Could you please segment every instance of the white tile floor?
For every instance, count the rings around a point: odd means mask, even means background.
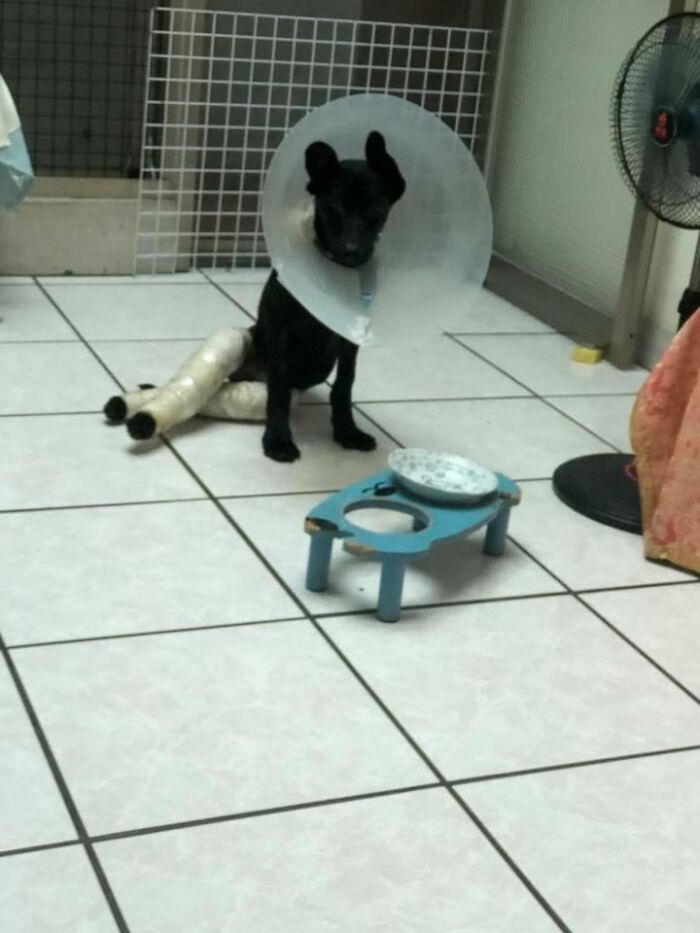
[[[466,333],[396,352],[381,346],[362,352],[356,387],[358,421],[380,441],[376,454],[345,453],[329,441],[327,391],[312,392],[294,417],[303,459],[290,467],[262,458],[259,426],[198,422],[135,451],[122,429],[104,427],[98,410],[118,385],[163,380],[202,338],[223,324],[245,325],[262,290],[259,275],[193,273],[183,277],[0,280],[0,801],[0,926],[9,933],[506,933],[570,930],[574,933],[696,933],[700,926],[700,583],[670,568],[644,562],[639,540],[589,522],[565,509],[552,494],[549,477],[558,462],[579,454],[627,448],[627,418],[643,374],[572,364],[567,340],[493,295],[485,295]],[[376,567],[340,552],[327,594],[305,591],[303,517],[322,494],[381,466],[395,443],[453,449],[512,473],[524,489],[504,558],[486,558],[471,538],[437,552],[408,573],[402,622],[390,627],[375,621]]]

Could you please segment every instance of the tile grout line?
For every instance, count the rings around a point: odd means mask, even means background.
[[[577,590],[575,594],[582,596],[595,595],[601,593],[631,591],[644,589],[663,588],[696,584],[700,583],[699,577],[693,577],[688,579],[682,579],[675,581],[669,581],[650,583],[629,584],[612,587],[596,587]]]
[[[399,447],[403,448],[405,446],[383,427],[372,417],[365,411],[361,407],[363,401],[352,401],[352,407],[361,414],[377,429]],[[213,280],[202,269],[202,273],[209,283],[212,285],[255,322],[256,317],[252,314],[230,294],[221,287],[221,285]],[[326,380],[325,384],[330,387],[331,383]],[[329,404],[327,403],[319,402],[309,404]],[[463,345],[456,341],[460,346],[464,349]],[[364,404],[372,404],[372,402],[364,402]],[[527,392],[531,391],[523,386]],[[437,399],[434,401],[442,401],[442,399]],[[520,398],[520,396],[515,396],[515,398]]]
[[[586,399],[627,398],[634,399],[636,395],[628,393],[606,393],[555,395],[539,396],[531,391],[527,394],[478,395],[430,397],[416,397],[404,399],[395,398],[357,399],[357,404],[370,404],[374,405],[391,404],[412,404],[452,402],[487,402],[520,401],[534,398],[544,401],[559,399],[582,398]],[[329,404],[320,400],[301,402],[307,406]],[[461,347],[468,350],[469,348]]]
[[[674,755],[700,752],[700,745],[691,745],[608,757],[527,768],[509,772],[498,772],[470,777],[430,782],[302,802],[269,807],[253,810],[236,811],[209,817],[145,826],[106,833],[96,833],[87,837],[94,845],[106,842],[242,820],[320,808],[336,805],[377,799],[435,789],[449,790],[473,785],[589,767],[593,767]],[[0,850],[0,858],[81,845],[81,839],[75,839],[4,850]]]
[[[454,801],[458,805],[516,875],[534,898],[555,924],[564,933],[574,933],[535,886],[524,872],[473,809],[460,795],[451,784],[445,784],[446,789]]]
[[[11,509],[0,507],[0,515],[9,514],[90,509],[162,504],[170,504],[206,501],[207,497],[203,496],[178,497],[163,499],[116,501],[107,501],[69,505],[20,507]],[[325,489],[321,490],[281,490],[268,492],[234,493],[221,494],[215,497],[222,501],[235,501],[260,498],[295,497],[318,495],[330,495],[339,490],[335,489]],[[700,579],[693,577],[693,579],[644,584],[618,585],[585,589],[576,592],[605,592],[613,590],[660,586],[665,586],[696,582]],[[517,478],[513,481],[521,484],[551,482],[551,476]],[[34,414],[16,417],[27,417],[44,418],[46,414]],[[71,413],[71,416],[83,416],[85,412]]]
[[[308,612],[308,619],[320,635],[324,638],[331,649],[369,695],[375,703],[438,780],[443,789],[447,791],[453,799],[487,840],[520,881],[561,930],[571,932],[544,897],[530,880],[513,858],[466,803],[452,787],[418,742],[379,696],[313,615]]]
[[[10,509],[0,509],[0,515],[29,514],[63,511],[76,511],[96,509],[121,508],[144,506],[177,504],[208,501],[204,495],[196,497],[189,497],[169,499],[145,500],[139,500],[119,502],[104,502],[69,505],[25,507]]]
[[[49,511],[63,511],[162,504],[171,504],[202,501],[206,501],[207,496],[191,496],[163,499],[145,500],[109,501],[51,506],[32,506],[13,508],[0,508],[0,515],[6,514],[31,513]],[[316,495],[330,495],[338,490],[333,488],[323,490],[302,490],[246,493],[218,495],[218,500],[235,502],[240,500],[285,497],[286,498]],[[519,478],[514,481],[520,484],[550,482],[552,477],[546,477]],[[620,589],[625,587],[614,586],[600,588],[601,592],[611,589]],[[641,584],[639,585],[662,586],[674,583]],[[45,417],[42,415],[33,415],[28,417]],[[681,580],[677,582],[695,582],[695,580],[685,581]]]
[[[124,392],[125,388],[82,334],[49,293],[37,279],[38,278],[33,276],[35,283],[60,316],[77,337],[80,342],[89,352],[92,356],[114,381],[119,388]]]
[[[634,641],[607,619],[596,609],[591,605],[580,595],[572,593],[573,597],[590,612],[611,631],[632,648],[642,657],[662,674],[666,677],[678,688],[697,704],[700,705],[700,697],[667,670],[658,662],[638,645]]]
[[[465,344],[455,335],[446,331],[444,335],[455,344],[495,370],[526,391],[529,397],[538,397],[532,389],[518,378],[510,374],[502,367],[492,362],[481,354]]]
[[[567,338],[574,348],[577,344],[577,337],[575,331],[552,326],[550,333],[538,332],[448,332],[450,336],[475,338],[484,337],[498,337],[505,336],[525,338],[548,336],[549,337],[562,337]],[[646,373],[650,373],[651,369],[638,361],[634,361],[633,366],[626,371],[633,371],[636,369]],[[530,317],[537,320],[531,312],[524,312]],[[606,361],[606,355],[605,353],[600,361]]]
[[[302,620],[304,615],[260,619],[252,619],[235,622],[226,622],[162,629],[150,629],[127,632],[116,632],[105,635],[90,635],[41,641],[7,644],[8,650],[13,651],[133,638],[202,632],[260,625],[273,625]],[[693,579],[674,582],[632,585],[570,592],[562,589],[539,592],[455,600],[447,602],[408,603],[401,608],[405,613],[435,609],[445,609],[515,602],[526,602],[535,600],[561,598],[623,592],[630,590],[665,588],[691,584],[697,585],[699,581]],[[356,609],[314,613],[315,618],[321,621],[349,617],[375,616],[376,608],[368,607]],[[206,497],[184,501],[210,502]],[[510,544],[522,550],[519,543],[509,538]],[[530,555],[523,551],[529,560]],[[165,502],[156,504],[171,504]]]
[[[226,512],[217,500],[186,462],[174,448],[168,439],[164,438],[163,440],[176,457],[207,494],[208,498],[215,504],[221,513],[233,526],[239,534],[268,569],[283,588],[304,613],[308,620],[324,638],[339,658],[354,675],[387,716],[420,756],[438,778],[441,785],[450,792],[456,802],[493,846],[526,886],[530,892],[538,901],[560,928],[564,930],[568,929],[515,863],[486,827],[453,789],[410,735],[359,674],[329,636],[323,629],[311,613],[284,582],[247,536]],[[120,387],[122,385],[99,356],[87,342],[42,287],[35,279],[36,283],[51,301],[54,306],[87,348]],[[547,573],[563,585],[568,593],[578,599],[582,605],[587,606],[585,602],[541,563],[536,561]],[[560,414],[565,414],[541,397],[534,393],[525,385],[518,383],[527,390],[530,395],[543,401]],[[571,417],[572,422],[578,425],[607,446],[614,447]],[[234,304],[250,317],[247,311],[243,308],[217,285],[205,276],[207,281],[232,300]],[[458,341],[454,341],[460,346],[479,358],[480,355],[468,347]],[[368,418],[382,433],[387,434],[381,426],[372,419]],[[503,374],[517,382],[511,375],[500,369]],[[3,646],[3,650],[8,656],[8,665],[10,662],[7,649]],[[482,358],[487,365],[494,366],[491,362]],[[633,642],[629,641],[630,646],[638,650]],[[533,559],[526,549],[521,549]],[[599,616],[605,624],[609,625],[606,620]],[[661,672],[669,676],[663,669],[659,667]],[[366,413],[359,409],[366,418]],[[646,656],[651,663],[656,663]],[[495,370],[500,368],[494,365]],[[677,684],[681,689],[683,685]],[[611,626],[616,633],[618,631]]]
[[[87,831],[55,756],[12,657],[0,635],[0,651],[36,738],[73,825],[79,840],[93,869],[97,881],[120,933],[129,933],[129,929]]]
[[[444,333],[450,336],[461,337],[484,337],[488,336],[495,337],[549,337],[562,335],[567,336],[568,334],[552,329],[548,331],[468,331],[445,331]]]
[[[259,625],[273,625],[307,619],[305,615],[214,624],[157,630],[147,630],[42,641],[11,644],[6,645],[12,651],[105,641],[183,633],[193,634],[202,631],[217,630]],[[538,593],[455,601],[447,603],[416,603],[402,606],[402,612],[419,611],[430,609],[449,608],[511,602],[568,597],[564,591],[549,591]],[[376,608],[366,608],[339,612],[313,613],[314,617],[320,620],[330,620],[350,616],[355,617],[372,616],[376,614]]]
[[[436,781],[402,787],[379,790],[345,796],[246,811],[241,811],[193,820],[189,820],[93,835],[92,840],[95,844],[187,829],[195,829],[200,827],[282,814],[322,808],[367,800],[371,800],[441,788],[440,783]]]
[[[226,510],[181,454],[165,437],[164,441],[174,455],[207,494],[215,506],[263,564],[268,571],[302,612],[304,617],[314,628],[375,703],[437,778],[439,782],[471,820],[539,904],[564,933],[572,933],[514,860],[487,829],[448,783],[420,746],[374,691],[319,623],[316,618],[230,514]]]
[[[364,398],[354,399],[353,405],[359,407],[365,405],[400,405],[465,402],[475,402],[479,403],[513,401],[536,398],[590,433],[609,446],[614,446],[611,442],[605,440],[567,413],[558,408],[553,400],[562,399],[581,398],[585,399],[626,398],[633,400],[635,396],[629,393],[617,393],[567,394],[540,396],[531,392],[527,394],[468,395],[458,396],[420,396],[408,398]],[[98,339],[86,342],[94,349],[103,344],[143,343],[185,343],[200,342],[202,338],[192,337],[191,338],[129,339]],[[63,410],[15,412],[0,413],[0,418],[90,414],[101,414],[101,409],[82,409],[80,410]],[[321,407],[331,405],[328,399],[307,399],[301,398],[299,404],[304,407]],[[32,344],[74,346],[81,342],[77,339],[69,341],[33,341]],[[4,342],[0,340],[0,346],[28,345],[29,341]],[[365,417],[372,421],[367,412],[362,411]],[[385,428],[381,428],[382,432],[387,433]]]
[[[414,404],[452,402],[487,402],[491,401],[498,402],[513,400],[520,400],[531,397],[522,394],[516,395],[472,396],[419,397],[404,399],[395,398],[385,399],[353,399],[353,405],[375,405]],[[300,401],[303,406],[308,407],[327,405],[331,403],[323,400]]]
[[[76,339],[31,339],[24,339],[20,338],[14,339],[4,339],[0,338],[0,346],[8,348],[13,346],[38,345],[51,345],[74,346],[80,342]]]
[[[14,661],[0,636],[0,647],[25,705],[25,709],[31,721],[45,757],[57,783],[96,876],[98,882],[120,933],[130,933],[123,914],[80,816],[46,737],[35,714],[28,695],[14,666]],[[34,281],[64,320],[102,368],[121,390],[125,392],[125,387],[106,364],[43,286],[34,277]]]
[[[696,752],[700,752],[700,744],[663,749],[659,749],[643,752],[629,753],[622,755],[562,763],[556,765],[532,767],[509,772],[496,772],[491,774],[477,775],[473,777],[452,780],[451,783],[456,786],[464,786],[495,781],[578,769],[647,759],[651,758]]]
[[[547,573],[564,587],[567,593],[573,597],[592,612],[606,625],[625,641],[650,663],[654,666],[670,680],[680,689],[687,693],[692,699],[697,699],[693,693],[656,662],[632,641],[628,639],[583,600],[562,580],[519,543],[515,537],[513,539],[524,553],[538,564]],[[45,293],[48,299],[68,324],[81,342],[87,347],[98,362],[120,388],[125,389],[121,383],[99,355],[90,345],[85,339],[79,330],[70,321],[58,305],[42,287],[40,283],[36,282],[37,286]],[[164,437],[163,441],[166,445],[195,480],[206,493],[208,499],[214,502],[226,517],[229,517],[227,511],[218,505],[218,501],[205,485],[194,471],[175,448],[170,440]],[[531,392],[528,386],[511,376],[504,370],[482,357],[477,352],[466,346],[448,334],[447,336],[468,352],[481,359],[486,363],[493,366],[503,374],[507,376],[529,392]],[[271,567],[251,541],[246,535],[244,539],[248,545],[264,563],[270,570]],[[394,442],[402,446],[395,438],[385,432],[383,428],[372,419],[365,415],[373,424]],[[579,425],[594,436],[598,437],[594,432],[590,432],[585,426]],[[237,523],[233,523],[241,535],[242,531],[238,528]],[[546,401],[533,393],[533,397],[538,398],[542,401]],[[306,609],[302,603],[298,601],[298,605]],[[571,419],[573,423],[578,424],[575,419]],[[295,595],[293,595],[294,601],[297,602]],[[281,580],[275,572],[275,577]],[[550,405],[555,411],[559,410]],[[607,444],[602,438],[598,439]],[[290,589],[288,593],[293,593]]]
[[[511,538],[529,558],[538,565],[565,589],[567,595],[573,598],[589,612],[637,653],[679,689],[691,699],[700,705],[700,699],[688,688],[632,640],[621,632],[600,613],[587,603],[579,593],[573,589],[560,577],[551,570],[515,537]]]
[[[96,281],[70,281],[74,276],[59,276],[60,281],[56,280],[41,282],[37,280],[50,278],[46,276],[31,276],[36,282],[13,283],[17,285],[29,285],[34,284],[42,286],[55,287],[71,286],[75,287],[86,286],[119,287],[127,285],[145,286],[170,286],[174,285],[205,286],[208,280],[202,279],[192,279],[188,281],[171,282],[161,281],[148,281],[134,280],[139,277],[123,275],[124,281],[100,281],[113,276],[97,274],[93,276]],[[169,273],[169,275],[181,275],[178,273]],[[4,284],[0,279],[0,287]],[[253,283],[238,283],[242,284],[255,284]],[[167,273],[160,273],[161,276]]]
[[[98,337],[88,340],[92,344],[139,344],[143,343],[156,344],[189,343],[202,343],[207,337],[200,334],[196,335],[169,337]]]
[[[74,840],[68,840],[57,842],[33,845],[8,849],[0,849],[0,858],[10,857],[36,853],[51,850],[81,846],[82,844],[78,838]]]
[[[101,843],[199,827],[313,809],[319,809],[323,807],[413,793],[431,789],[441,789],[442,785],[438,781],[418,784],[323,799],[246,811],[239,811],[195,819],[95,834],[90,837],[90,841],[97,846]],[[57,842],[15,849],[0,850],[0,858],[57,848],[64,848],[80,845],[80,840]]]
[[[100,502],[70,505],[25,507],[10,509],[0,509],[0,515],[58,511],[82,510],[163,504],[173,504],[193,502],[204,502],[209,500],[206,495],[149,500],[132,500],[121,502]],[[288,497],[310,495],[329,495],[338,490],[328,489],[326,490],[315,490],[268,492],[247,493],[222,496],[217,498],[226,501],[235,501],[243,499],[258,498]],[[43,415],[25,417],[44,417]]]
[[[358,409],[364,405],[414,405],[437,403],[476,402],[480,403],[529,400],[532,396],[519,395],[497,396],[467,396],[435,397],[418,397],[407,399],[358,399],[352,403]],[[43,417],[77,415],[100,415],[103,409],[57,410],[47,411],[32,411],[0,413],[0,418],[31,417]],[[300,408],[331,408],[330,400],[307,400],[299,399]],[[374,424],[379,427],[378,422],[372,420],[371,416],[362,410],[363,415]],[[74,346],[79,346],[78,340],[70,342]],[[92,341],[98,345],[106,341]],[[381,428],[382,432],[387,434],[386,428]],[[588,398],[601,396],[583,396]],[[192,417],[202,417],[197,415]]]
[[[361,407],[361,403],[352,402],[352,407],[355,411],[360,413],[363,417],[386,437],[387,437],[400,448],[406,447],[396,437],[380,425],[378,421],[364,411]]]
[[[257,319],[255,315],[250,312],[244,305],[239,302],[220,285],[208,277],[206,273],[202,272],[207,282],[213,287],[239,310],[243,312],[254,324]]]
[[[604,392],[593,392],[589,393],[581,392],[573,392],[559,393],[553,392],[541,394],[537,396],[543,399],[558,399],[579,398],[594,399],[617,398],[629,398],[633,401],[636,397],[637,393],[633,392],[618,391],[614,392],[610,391]]]
[[[691,745],[601,758],[528,768],[510,772],[499,772],[471,777],[429,782],[322,799],[245,811],[239,811],[208,817],[140,827],[133,829],[94,834],[88,837],[93,844],[132,838],[235,821],[314,809],[418,792],[425,790],[467,787],[471,785],[589,767],[599,766],[700,751],[700,745]],[[54,849],[81,846],[81,839],[75,839],[4,850],[0,850],[0,858]]]
[[[201,341],[206,338],[201,334],[193,334],[173,337],[98,337],[92,342],[105,343],[163,343]],[[64,338],[8,338],[0,337],[0,346],[46,344],[72,345],[80,342],[76,339]],[[555,397],[575,397],[616,396],[635,395],[635,393],[625,392],[607,392],[603,393],[557,393]],[[226,293],[226,297],[248,316],[252,319],[252,314],[234,299]],[[485,332],[466,336],[504,336],[497,333]],[[444,335],[449,337],[454,336],[446,333]],[[460,344],[465,350],[464,344]],[[215,287],[214,283],[210,283]]]
[[[621,633],[582,599],[561,579],[537,559],[515,539],[514,540],[525,554],[537,563],[547,573],[564,587],[567,593],[592,612],[606,625],[672,682],[697,702],[700,702],[694,694],[660,665],[644,652],[636,644]],[[171,451],[205,492],[210,500],[216,504],[220,511],[233,525],[243,537],[248,545],[263,562],[288,592],[291,597],[303,610],[307,611],[303,603],[297,600],[296,595],[289,589],[276,572],[272,570],[271,566],[249,539],[231,518],[223,507],[219,505],[218,501],[195,472],[175,448],[170,440],[164,437],[163,442]],[[34,276],[34,281],[70,327],[79,339],[90,351],[93,356],[120,388],[124,389],[123,385],[85,339],[79,330],[71,322],[57,304]],[[511,376],[504,370],[483,357],[478,353],[465,345],[448,333],[448,337],[465,350],[490,365],[531,393],[530,388],[523,383]],[[399,446],[403,446],[372,419],[368,418],[374,425]],[[578,425],[606,444],[608,443],[583,425]],[[532,392],[532,395],[547,404],[546,400]],[[553,406],[550,406],[554,411],[560,411]],[[237,307],[241,307],[236,302],[231,299]],[[573,423],[578,424],[574,419],[570,419]],[[207,279],[212,285],[214,283]]]
[[[548,400],[548,397],[540,395],[520,380],[472,348],[465,345],[451,335],[447,335],[468,352],[472,354],[483,362],[493,367],[503,375],[515,382],[530,393],[532,398],[538,400],[552,410],[580,428],[606,446],[613,452],[624,453],[621,449],[599,435],[593,430],[577,420],[572,416],[558,408]],[[584,397],[597,397],[595,395]]]
[[[146,638],[154,636],[185,634],[233,629],[264,625],[278,625],[303,620],[304,616],[299,616],[265,619],[257,619],[227,623],[215,623],[199,626],[186,626],[182,628],[157,629],[132,632],[120,632],[104,635],[85,636],[36,642],[27,642],[7,645],[9,651],[23,651],[39,648],[64,647],[79,644],[86,644],[129,639]]]
[[[30,417],[53,417],[83,415],[90,415],[92,416],[101,414],[101,410],[82,410],[78,411],[58,411],[38,412],[34,411],[28,412],[20,412],[0,413],[0,419],[4,419]],[[74,343],[77,345],[77,341]]]

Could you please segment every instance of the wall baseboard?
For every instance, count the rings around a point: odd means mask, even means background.
[[[612,319],[602,312],[517,266],[495,253],[489,269],[486,284],[491,291],[521,308],[557,331],[571,335],[574,339],[603,346],[608,343]]]
[[[494,254],[487,278],[487,287],[496,294],[532,315],[557,331],[571,336],[574,340],[605,347],[609,341],[612,322],[611,317],[522,269],[500,256]],[[656,363],[673,338],[674,332],[645,316],[642,322],[636,361],[649,369]]]

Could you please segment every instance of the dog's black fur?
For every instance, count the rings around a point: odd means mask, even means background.
[[[267,421],[263,437],[265,455],[277,461],[290,462],[301,456],[290,431],[289,418],[292,390],[304,390],[325,381],[337,363],[337,372],[331,392],[333,438],[345,448],[368,451],[376,446],[375,440],[355,425],[351,405],[351,395],[358,347],[326,328],[283,287],[274,270],[266,283],[259,306],[257,323],[251,328],[253,339],[252,356],[246,367],[265,373],[268,385]],[[387,153],[384,138],[376,131],[368,135],[365,151],[366,161],[339,161],[333,147],[318,141],[307,147],[305,162],[309,177],[308,190],[315,198],[314,223],[318,247],[333,260],[348,267],[359,267],[369,260],[392,205],[404,194],[405,182],[393,158]]]

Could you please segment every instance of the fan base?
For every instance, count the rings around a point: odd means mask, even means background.
[[[576,458],[559,466],[553,475],[553,488],[559,499],[576,512],[603,524],[635,534],[642,534],[641,510],[638,485],[633,469],[634,457],[630,454],[597,454]]]

